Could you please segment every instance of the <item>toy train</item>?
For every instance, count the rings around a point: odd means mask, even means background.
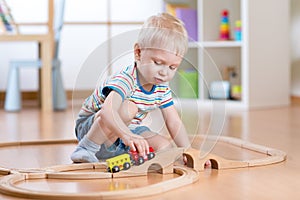
[[[115,173],[120,171],[129,169],[132,165],[140,165],[144,163],[146,161],[151,159],[155,157],[154,149],[151,147],[149,147],[149,155],[148,153],[145,157],[139,156],[139,155],[137,151],[133,151],[131,150],[127,153],[122,154],[108,159],[106,160],[107,166],[107,171],[110,172]]]

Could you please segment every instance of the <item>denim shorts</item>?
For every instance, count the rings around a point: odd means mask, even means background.
[[[96,157],[100,160],[108,159],[109,158],[125,153],[129,151],[129,147],[124,144],[122,140],[119,137],[112,145],[108,147],[104,144],[102,144],[100,150],[96,153]],[[86,117],[79,117],[76,121],[75,131],[77,139],[80,141],[87,133],[91,127],[93,123],[94,119],[94,114]],[[145,132],[151,132],[151,131],[148,127],[144,126],[138,126],[134,127],[129,128],[133,134],[140,135]]]

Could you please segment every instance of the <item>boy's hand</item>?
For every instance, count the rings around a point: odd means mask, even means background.
[[[140,152],[139,153],[139,155],[145,157],[148,153],[149,155],[149,145],[147,141],[141,136],[131,134],[133,135],[124,135],[121,139],[123,140],[124,144],[128,146],[134,151]]]

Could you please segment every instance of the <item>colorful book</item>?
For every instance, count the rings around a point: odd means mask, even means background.
[[[167,3],[166,2],[165,7],[166,12],[174,16],[176,16],[176,9],[181,8],[188,8],[188,5],[186,4],[179,4]]]
[[[188,33],[189,39],[191,41],[198,41],[198,29],[197,14],[197,10],[192,8],[176,8],[176,16],[184,22],[186,29]]]
[[[16,25],[11,14],[10,9],[7,4],[5,0],[0,0],[0,22],[1,20],[0,27],[0,32],[3,33],[13,33],[17,31]]]

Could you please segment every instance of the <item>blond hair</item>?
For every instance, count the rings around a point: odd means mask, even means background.
[[[187,32],[182,21],[175,17],[167,13],[161,13],[151,17],[146,20],[141,29],[138,38],[137,42],[141,49],[146,48],[156,48],[165,50],[173,52],[177,55],[184,56],[187,50],[188,46],[188,39]]]

